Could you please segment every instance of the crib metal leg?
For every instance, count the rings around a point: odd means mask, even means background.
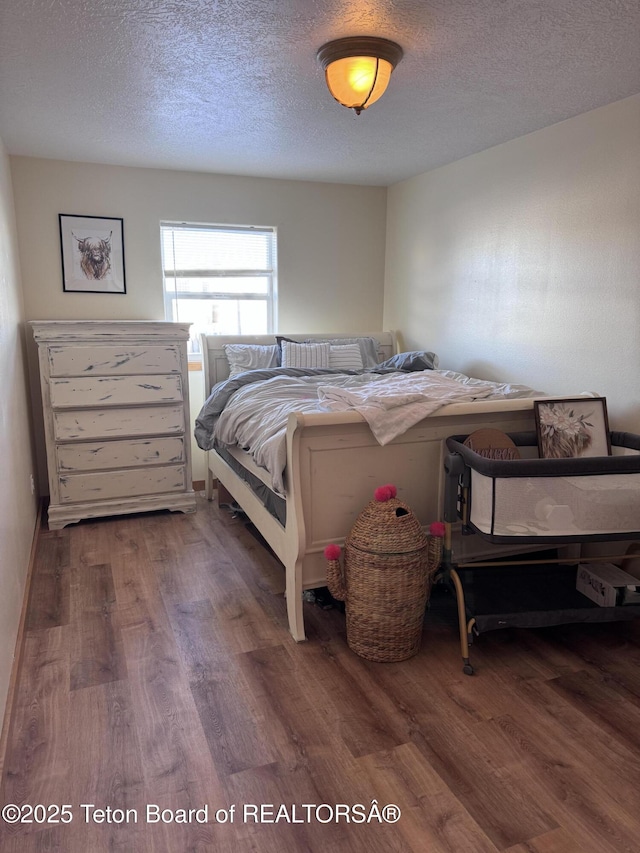
[[[454,568],[450,568],[450,576],[455,587],[457,603],[461,650],[463,662],[463,672],[468,675],[472,675],[475,672],[469,660],[469,638],[475,619],[470,620],[467,624],[466,617],[466,612],[464,594],[462,583],[458,574]]]

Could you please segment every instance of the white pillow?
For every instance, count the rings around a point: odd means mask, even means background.
[[[358,343],[343,345],[330,345],[329,367],[333,369],[346,370],[363,368],[363,362],[361,349]]]
[[[282,343],[282,367],[309,368],[329,368],[330,343],[323,343],[295,343],[284,341]]]
[[[225,344],[224,349],[229,365],[231,378],[242,372],[249,370],[278,367],[280,354],[279,347],[274,345],[229,344]]]

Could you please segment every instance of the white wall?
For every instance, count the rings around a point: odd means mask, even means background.
[[[32,457],[24,345],[23,308],[9,161],[0,139],[0,401],[0,445],[2,452],[0,483],[0,719],[5,707],[23,599],[27,570],[37,511],[36,499],[31,493],[30,476],[34,470]]]
[[[589,389],[607,396],[611,427],[640,431],[640,98],[635,96],[579,116],[396,185],[389,189],[385,288],[384,327],[402,329],[407,348],[428,348],[439,353],[442,365],[484,377],[519,381],[552,393],[569,395]]]
[[[11,161],[24,288],[26,319],[164,319],[159,225],[162,220],[277,226],[278,230],[278,329],[285,332],[361,331],[381,328],[383,304],[386,188],[225,176],[172,171],[130,168],[15,157]],[[58,217],[59,213],[123,217],[127,293],[111,295],[62,292]],[[41,484],[46,483],[43,442],[39,425],[36,431]],[[192,411],[203,394],[200,377],[191,377]],[[194,445],[194,479],[204,479],[204,461]],[[35,362],[34,347],[29,344],[30,364]],[[33,391],[37,424],[37,391]]]
[[[24,287],[25,309],[28,319],[164,319],[159,228],[161,220],[265,225],[278,227],[279,307],[279,330],[322,331],[380,328],[382,316],[386,188],[261,179],[96,165],[15,157],[11,160]],[[127,295],[78,294],[62,292],[58,222],[58,213],[114,216],[124,218]]]

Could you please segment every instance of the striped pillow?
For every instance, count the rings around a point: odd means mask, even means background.
[[[346,370],[363,368],[363,362],[361,349],[358,343],[343,345],[330,345],[329,367],[333,369]]]
[[[305,343],[305,344],[283,341],[282,344],[282,359],[281,363],[283,367],[310,368],[329,368],[330,343]]]

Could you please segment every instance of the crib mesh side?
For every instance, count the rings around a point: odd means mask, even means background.
[[[559,477],[514,477],[504,478],[487,476],[471,469],[470,522],[480,532],[494,536],[507,537],[585,537],[597,535],[635,534],[640,524],[640,473],[611,474]]]

